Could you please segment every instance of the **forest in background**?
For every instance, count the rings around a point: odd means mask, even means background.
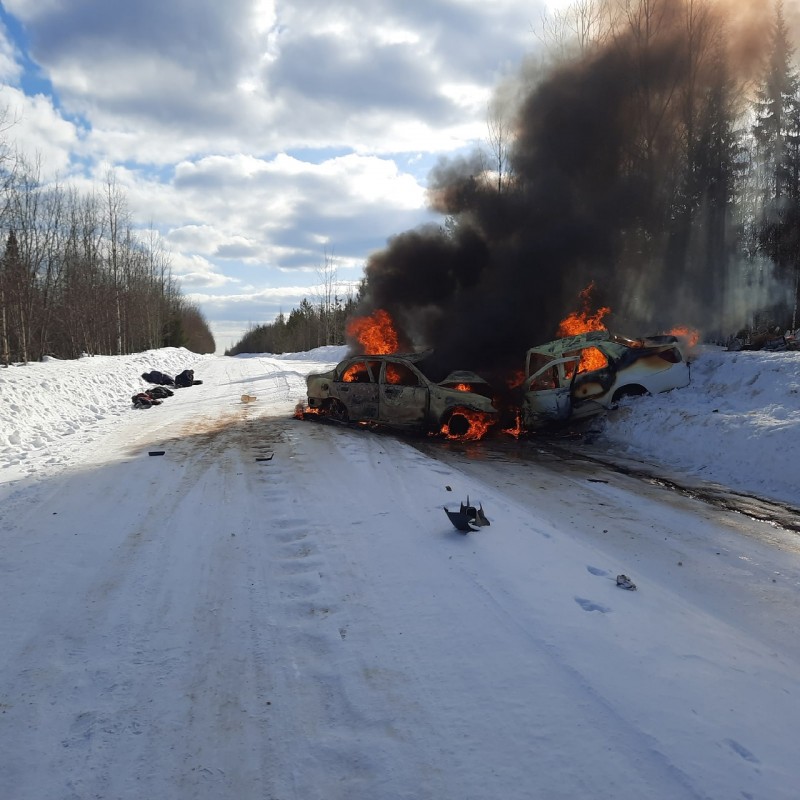
[[[104,186],[84,195],[72,187],[40,181],[39,169],[6,148],[0,148],[0,232],[3,236],[0,260],[0,365],[38,361],[45,355],[67,359],[88,355],[122,355],[166,346],[185,347],[196,353],[214,353],[214,340],[201,309],[184,298],[171,272],[170,259],[153,230],[143,235],[133,227],[125,196],[109,171]]]
[[[333,257],[326,254],[324,263],[317,271],[318,287],[311,295],[311,300],[304,298],[298,307],[290,311],[288,316],[281,312],[273,322],[253,325],[234,346],[225,351],[225,355],[233,356],[244,353],[273,353],[304,352],[317,347],[328,345],[343,345],[346,340],[346,328],[348,320],[355,315],[362,300],[365,287],[364,279],[356,288],[340,283]]]

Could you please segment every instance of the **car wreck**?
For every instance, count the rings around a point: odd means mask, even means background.
[[[556,340],[527,351],[522,406],[522,423],[525,429],[534,430],[562,422],[587,418],[612,408],[624,397],[658,393],[687,386],[690,381],[690,368],[677,337],[668,335],[633,340],[605,330],[596,330]]]
[[[423,372],[422,363],[430,353],[383,355],[356,355],[343,360],[330,372],[308,375],[307,382],[308,411],[342,422],[370,423],[391,428],[439,433],[451,438],[480,439],[498,420],[499,414],[491,399],[488,384],[475,373],[463,371],[452,373],[440,382],[434,382]]]

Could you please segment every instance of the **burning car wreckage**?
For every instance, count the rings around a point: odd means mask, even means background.
[[[500,412],[492,402],[490,384],[472,372],[453,372],[440,382],[434,382],[425,374],[423,366],[428,353],[423,353],[351,356],[326,373],[309,375],[307,379],[308,408],[303,410],[305,415],[319,414],[341,422],[371,423],[392,428],[439,433],[451,438],[480,439],[500,420]]]
[[[508,382],[512,390],[498,393],[491,384],[474,372],[455,371],[438,383],[426,374],[432,355],[431,351],[403,354],[397,352],[353,355],[340,362],[333,370],[307,376],[307,407],[300,403],[295,416],[426,432],[464,441],[478,440],[497,427],[515,436],[595,416],[614,407],[622,398],[667,391],[690,384],[690,370],[681,339],[672,334],[632,340],[600,328],[561,338],[527,351],[524,372]],[[449,520],[459,533],[466,534],[491,525],[481,504],[470,503],[469,497],[457,509],[443,508]],[[629,590],[637,587],[627,576],[619,575],[616,584]],[[502,427],[510,419],[514,420],[512,428]]]
[[[470,371],[451,372],[443,381],[435,382],[425,372],[432,353],[351,355],[329,372],[307,376],[307,406],[299,406],[297,416],[305,418],[322,417],[341,422],[417,431],[467,441],[479,440],[496,428],[515,435],[537,431],[592,417],[615,407],[622,398],[662,392],[689,385],[690,369],[680,338],[672,334],[633,340],[601,329],[566,337],[527,350],[524,372],[510,392],[497,392],[485,379]]]

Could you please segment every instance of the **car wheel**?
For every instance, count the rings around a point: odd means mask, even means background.
[[[640,385],[627,385],[616,390],[612,398],[612,404],[617,404],[623,397],[633,397],[645,395],[650,393],[642,386]]]
[[[349,415],[346,406],[339,399],[334,398],[330,400],[328,407],[328,416],[332,419],[342,422],[349,422]]]
[[[464,414],[463,414],[456,411],[451,414],[446,423],[450,434],[457,437],[466,435],[470,429],[470,422]]]

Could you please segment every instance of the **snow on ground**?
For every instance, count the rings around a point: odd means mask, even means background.
[[[800,506],[800,352],[729,352],[720,348],[704,347],[695,357],[691,367],[692,384],[685,389],[627,401],[626,407],[606,417],[602,425],[604,439],[622,450],[683,470],[689,474],[724,484],[740,491],[754,493]]]
[[[199,356],[182,348],[165,348],[124,357],[88,356],[75,361],[66,361],[50,358],[41,363],[29,363],[0,370],[0,463],[5,470],[4,478],[36,471],[41,465],[39,456],[51,456],[54,462],[64,462],[64,449],[71,449],[65,437],[84,438],[98,434],[107,421],[131,414],[131,395],[152,387],[141,378],[142,373],[158,370],[174,376],[185,369],[196,368],[207,357]]]
[[[307,372],[327,368],[342,356],[340,348],[283,356],[201,357],[179,350],[0,369],[0,784],[4,800],[111,798],[335,800],[555,800],[796,799],[800,776],[795,747],[800,728],[794,700],[800,693],[800,546],[796,535],[632,478],[540,454],[535,442],[517,451],[413,443],[393,436],[291,419]],[[798,354],[730,353],[707,349],[693,363],[693,385],[669,395],[632,401],[604,423],[603,441],[616,448],[626,436],[637,454],[745,488],[756,474],[764,492],[796,501],[790,456],[798,453]],[[191,367],[204,384],[180,390],[155,409],[133,410],[129,401],[148,369],[176,372]],[[464,537],[453,529],[442,512],[468,495],[484,504],[492,526]],[[636,581],[637,591],[619,590],[614,577],[623,571]]]

